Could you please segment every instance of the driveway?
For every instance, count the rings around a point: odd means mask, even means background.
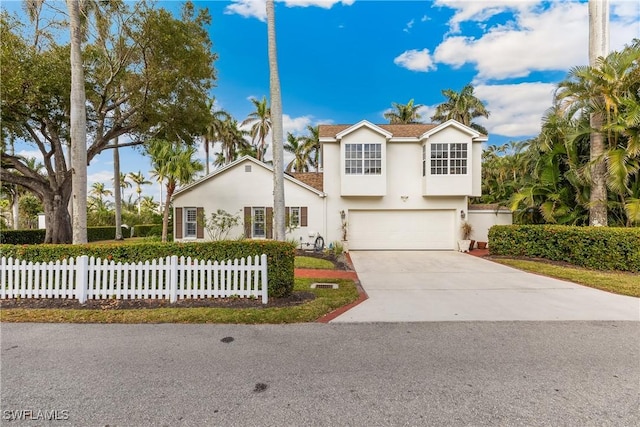
[[[640,321],[640,299],[617,295],[563,281],[524,272],[466,254],[450,251],[358,251],[350,253],[356,271],[369,299],[334,319],[331,323],[372,322],[476,321],[488,321],[609,320]]]

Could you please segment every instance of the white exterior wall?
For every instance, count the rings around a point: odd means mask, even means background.
[[[423,194],[429,196],[443,196],[452,195],[467,196],[475,195],[480,196],[481,173],[481,143],[473,143],[469,135],[460,131],[453,127],[447,127],[429,137],[426,143],[426,154],[427,158],[426,175],[423,179]],[[444,175],[431,175],[430,164],[430,159],[431,145],[437,143],[462,143],[467,144],[467,174],[455,175],[448,174]]]
[[[176,195],[173,204],[174,208],[179,207],[203,207],[207,218],[218,209],[222,209],[230,213],[240,215],[240,224],[231,231],[228,236],[231,240],[244,236],[244,207],[273,207],[273,175],[271,171],[249,160],[245,160],[231,168],[216,175]],[[314,192],[310,190],[285,179],[285,203],[287,207],[304,206],[308,207],[308,226],[298,228],[287,234],[287,239],[294,239],[299,242],[301,236],[306,244],[310,239],[308,233],[313,232],[324,233],[324,199]],[[245,165],[251,165],[251,172],[245,172]],[[211,240],[205,229],[205,240]],[[180,242],[194,239],[175,239]]]
[[[472,238],[477,241],[481,241],[488,242],[488,232],[491,227],[495,225],[511,225],[513,216],[511,212],[502,210],[498,211],[498,213],[494,210],[469,210],[468,215],[468,221],[473,227]]]
[[[382,196],[386,194],[387,188],[387,168],[384,159],[388,158],[386,152],[387,146],[385,136],[366,127],[362,127],[354,131],[343,137],[340,144],[341,154],[338,164],[341,166],[339,175],[341,184],[340,193],[335,193],[345,196]],[[345,174],[345,145],[355,143],[381,143],[382,164],[381,175],[349,175]]]
[[[349,210],[455,210],[456,223],[455,227],[458,231],[461,223],[459,212],[467,209],[467,200],[466,196],[436,197],[424,197],[422,191],[422,144],[418,142],[398,142],[392,141],[387,143],[386,156],[383,156],[383,166],[386,162],[386,194],[382,196],[341,196],[341,181],[334,177],[341,177],[341,172],[343,168],[341,144],[337,142],[327,142],[323,144],[324,166],[324,191],[327,195],[326,233],[324,236],[327,243],[341,240],[341,226],[340,211],[344,210],[347,214],[347,222],[349,222],[348,214]],[[459,236],[455,235],[452,241],[452,248]]]

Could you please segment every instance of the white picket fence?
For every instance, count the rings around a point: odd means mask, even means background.
[[[33,262],[4,257],[0,258],[0,299],[19,298],[74,298],[83,304],[88,299],[168,299],[172,302],[188,298],[221,298],[234,296],[244,298],[260,298],[263,304],[268,303],[267,286],[267,257],[264,255],[220,262],[214,262],[174,256],[156,260],[134,263],[122,263],[84,256],[45,263]]]

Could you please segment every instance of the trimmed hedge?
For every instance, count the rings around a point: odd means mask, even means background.
[[[26,230],[2,230],[0,233],[0,244],[14,244],[18,245],[29,244],[40,244],[44,242],[46,233],[45,229],[28,229]],[[107,240],[113,240],[115,236],[115,226],[104,226],[100,227],[87,227],[87,238],[88,242]],[[129,230],[126,228],[122,228],[122,232],[123,238],[129,237]]]
[[[501,225],[492,227],[489,231],[489,247],[491,255],[520,256],[542,258],[554,261],[562,261],[575,265],[598,270],[612,270],[636,272],[640,272],[640,228],[586,227],[549,225]]]
[[[45,229],[25,229],[23,230],[4,230],[0,231],[0,244],[39,244],[45,241]]]
[[[162,224],[140,224],[132,226],[132,236],[135,237],[162,236]]]
[[[294,268],[295,246],[291,243],[268,240],[241,240],[239,241],[225,241],[182,243],[148,243],[93,245],[89,244],[85,245],[0,245],[0,252],[2,256],[37,262],[46,262],[83,255],[124,262],[136,262],[157,259],[175,255],[189,257],[193,259],[221,261],[263,254],[267,254],[269,296],[276,297],[285,297],[291,294],[294,284]]]

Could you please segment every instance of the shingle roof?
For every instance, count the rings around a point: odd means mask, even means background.
[[[388,131],[395,137],[420,137],[426,132],[438,126],[438,124],[377,124],[377,126]],[[327,137],[331,138],[336,136],[340,132],[354,125],[352,124],[342,124],[340,125],[319,125],[319,137]]]
[[[323,173],[316,172],[298,173],[293,172],[289,173],[292,177],[320,191],[323,191]]]

